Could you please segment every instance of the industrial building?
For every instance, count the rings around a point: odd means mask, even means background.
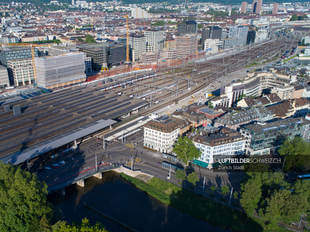
[[[122,64],[126,61],[126,44],[120,43],[116,43],[112,42],[114,43],[110,43],[107,48],[107,53],[108,63],[107,63],[109,68],[115,66]]]
[[[23,86],[30,85],[35,83],[34,71],[32,59],[27,59],[25,59],[9,60],[7,64],[9,76],[12,78],[12,84],[15,86]]]
[[[0,66],[0,89],[3,88],[9,87],[10,85],[9,79],[8,72],[7,68],[1,65]]]
[[[36,71],[37,75],[37,85],[46,88],[54,88],[66,86],[76,83],[83,82],[86,80],[85,69],[84,54],[80,52],[74,53],[67,53],[62,55],[56,56],[39,57],[35,58]]]
[[[18,164],[45,153],[52,152],[56,149],[65,145],[72,145],[80,142],[83,138],[103,130],[114,124],[116,120],[121,120],[121,116],[134,112],[148,104],[142,100],[134,99],[103,91],[105,87],[93,85],[85,85],[65,89],[55,92],[48,93],[28,99],[11,102],[2,105],[0,109],[0,148],[0,160],[14,164]]]

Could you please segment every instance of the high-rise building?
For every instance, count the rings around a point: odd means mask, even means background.
[[[273,6],[272,14],[277,15],[275,14],[279,14],[278,13],[279,4],[278,3],[274,3]]]
[[[238,46],[242,46],[246,45],[248,33],[248,29],[250,29],[246,26],[230,26],[228,29],[227,36],[224,41],[224,45],[225,49],[230,48],[232,48]]]
[[[146,39],[144,35],[140,34],[132,34],[130,37],[130,44],[132,51],[132,61],[135,62],[140,60],[145,52],[146,52]]]
[[[195,55],[197,53],[198,49],[198,42],[197,35],[195,34],[185,34],[187,35],[180,36],[176,36],[175,41],[176,39],[176,58],[180,59]]]
[[[143,9],[138,7],[135,7],[131,9],[131,17],[136,18],[149,18],[151,17],[149,13]]]
[[[207,39],[222,39],[222,28],[218,26],[212,26],[208,27]]]
[[[8,73],[8,72],[7,68],[1,65],[0,66],[0,88],[5,88],[10,86],[9,78]]]
[[[196,21],[192,20],[187,20],[189,21],[184,21],[179,24],[178,23],[178,27],[177,30],[179,35],[190,34],[196,34],[197,32],[198,27]]]
[[[146,30],[144,33],[146,40],[146,48],[147,52],[153,52],[158,53],[161,48],[163,48],[164,43],[165,35],[164,31],[158,30]]]
[[[100,44],[90,45],[86,44],[88,45],[79,45],[78,48],[81,51],[85,53],[87,57],[91,57],[92,61],[92,69],[95,71],[99,71],[103,68],[102,67],[106,68],[108,65],[108,59],[107,48],[106,44]]]
[[[54,88],[61,87],[85,81],[86,77],[85,72],[85,67],[84,54],[81,52],[68,53],[57,56],[51,56],[35,58],[36,71],[37,75],[37,85],[46,88]]]
[[[260,14],[261,14],[262,6],[262,2],[264,1],[260,0],[253,0],[252,7],[253,13]]]
[[[247,13],[247,9],[248,3],[246,2],[242,2],[241,6],[240,13],[243,14]]]
[[[109,68],[117,65],[123,64],[126,60],[126,44],[113,42],[108,45],[107,49],[108,57],[107,55],[108,61],[108,66]]]

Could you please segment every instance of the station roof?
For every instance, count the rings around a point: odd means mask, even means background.
[[[41,152],[43,148],[47,151],[46,146],[54,147],[57,143],[59,145],[66,141],[73,141],[80,136],[85,136],[89,133],[93,133],[99,131],[112,124],[113,120],[134,110],[145,105],[145,101],[133,98],[129,98],[124,95],[120,96],[114,93],[103,91],[104,86],[90,85],[84,85],[44,94],[28,99],[21,100],[0,106],[0,159],[15,163],[25,159],[17,157],[26,154],[25,157],[33,157],[26,152],[34,151],[36,154]],[[52,142],[58,141],[56,144]],[[80,131],[77,135],[77,131]]]

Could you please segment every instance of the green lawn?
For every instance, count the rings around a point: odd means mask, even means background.
[[[169,205],[183,212],[195,217],[206,221],[211,224],[221,228],[241,232],[249,232],[261,231],[263,230],[261,226],[249,218],[243,213],[221,204],[189,191],[183,190],[178,186],[154,177],[147,183],[135,178],[130,177],[121,173],[123,178],[141,190],[164,204]]]

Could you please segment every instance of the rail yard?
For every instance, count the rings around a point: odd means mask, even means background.
[[[4,105],[0,110],[0,129],[2,133],[0,139],[0,158],[7,161],[9,156],[16,160],[18,156],[44,143],[46,144],[56,138],[71,134],[80,129],[90,127],[103,120],[113,120],[96,127],[87,133],[98,133],[134,112],[137,116],[147,115],[157,110],[181,100],[205,88],[212,83],[231,72],[244,68],[258,59],[265,60],[276,57],[295,44],[291,41],[287,42],[283,40],[272,40],[260,45],[242,50],[234,54],[206,61],[198,61],[165,70],[155,72],[151,70],[129,74],[125,77],[113,79],[109,78],[41,95],[33,98]],[[22,162],[40,155],[40,151],[35,154],[30,154],[18,162]],[[45,146],[45,152],[50,150]],[[84,137],[89,135],[83,133]]]

